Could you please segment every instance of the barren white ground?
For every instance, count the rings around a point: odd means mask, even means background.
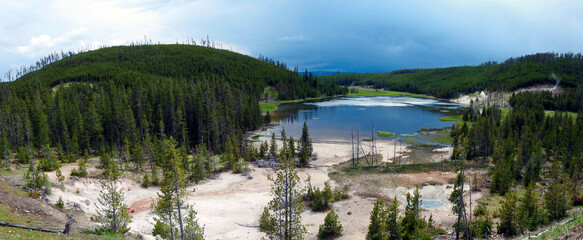
[[[267,175],[273,175],[274,170],[266,168],[258,168],[251,166],[250,174],[246,176],[224,173],[189,188],[194,191],[188,198],[187,202],[193,205],[198,214],[199,224],[205,225],[205,239],[259,239],[265,235],[258,230],[258,220],[263,209],[271,199],[271,183],[268,179]],[[154,216],[151,211],[151,203],[157,198],[158,188],[152,187],[145,189],[136,182],[123,177],[118,182],[125,192],[125,202],[130,208],[132,221],[130,233],[140,236],[145,239],[154,239],[151,235],[154,222]],[[350,143],[338,140],[313,143],[314,151],[319,158],[311,163],[311,168],[298,169],[302,181],[310,177],[313,186],[321,188],[328,179],[329,167],[348,160],[349,156]],[[75,166],[67,165],[62,167],[62,172],[67,178],[64,191],[58,188],[54,188],[50,199],[53,203],[61,196],[69,208],[74,203],[78,204],[83,211],[90,215],[95,215],[101,188],[97,179],[69,179],[70,170]],[[351,199],[334,203],[333,206],[344,228],[342,239],[364,239],[367,231],[370,213],[376,198],[364,198],[353,194]],[[420,191],[424,199],[442,201],[446,205],[423,212],[427,216],[432,213],[437,224],[447,225],[453,223],[454,218],[451,214],[451,204],[446,200],[451,192],[451,186],[426,186]],[[306,239],[315,239],[319,225],[323,223],[326,213],[315,213],[308,210],[302,214],[302,222],[307,225]],[[384,194],[388,197],[398,196],[403,210],[405,202],[404,196],[413,189],[402,187],[392,189],[384,189]],[[383,161],[390,161],[386,156],[394,154],[394,142],[381,140],[378,144],[380,153],[385,156]],[[269,136],[269,132],[259,132],[264,136]],[[50,173],[49,177],[54,181],[54,173]],[[261,142],[269,139],[266,137],[260,137]],[[93,167],[88,171],[99,171]],[[331,181],[332,187],[337,187],[335,183]]]

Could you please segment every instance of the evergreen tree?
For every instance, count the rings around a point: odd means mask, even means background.
[[[100,205],[96,205],[98,216],[97,218],[101,225],[101,228],[97,231],[101,232],[118,233],[123,234],[130,230],[127,225],[131,222],[127,206],[123,203],[124,199],[124,195],[122,189],[117,187],[116,181],[112,178],[108,178],[107,180],[101,181],[101,185],[102,189],[99,200]]]
[[[407,197],[407,204],[405,208],[404,216],[401,222],[402,228],[402,235],[403,239],[431,239],[428,233],[424,232],[423,230],[426,224],[424,220],[420,216],[422,200],[419,192],[419,188],[417,185],[412,196],[408,192]]]
[[[63,176],[61,171],[60,168],[56,170],[55,173],[57,180],[57,182],[60,188],[63,189],[64,189],[64,183],[65,177]]]
[[[43,172],[38,169],[37,169],[34,158],[33,158],[29,156],[30,160],[30,165],[28,170],[25,174],[24,176],[26,183],[25,185],[29,188],[30,188],[36,191],[41,191],[47,194],[50,194],[50,190],[51,191],[47,175]]]
[[[117,179],[121,174],[120,170],[119,170],[117,162],[113,159],[112,159],[108,153],[103,153],[101,157],[101,163],[103,170],[104,168],[104,173],[103,173],[106,178],[110,178]]]
[[[401,239],[401,230],[399,225],[398,212],[399,212],[398,208],[399,204],[397,200],[396,195],[386,210],[385,225],[386,233],[389,240],[397,240]]]
[[[518,234],[518,220],[516,216],[516,212],[517,208],[516,204],[517,200],[513,192],[506,195],[499,213],[500,218],[500,222],[498,224],[497,230],[499,234],[503,234],[509,236],[513,236]]]
[[[232,170],[232,171],[237,173],[241,171],[239,164],[235,155],[235,148],[232,140],[230,136],[227,136],[225,145],[225,149],[222,155],[221,154],[222,161],[226,162],[228,167]]]
[[[2,160],[2,170],[7,171],[11,170],[10,169],[10,163],[12,156],[12,149],[10,143],[8,139],[6,131],[2,131],[1,133],[0,144],[0,160]]]
[[[266,233],[275,231],[275,218],[272,217],[269,211],[269,209],[268,207],[264,207],[264,209],[261,216],[260,215],[259,224],[259,230]]]
[[[78,171],[80,177],[87,177],[88,175],[86,163],[87,157],[86,157],[79,159],[78,166],[79,170]]]
[[[277,151],[278,149],[276,140],[275,135],[275,133],[272,133],[271,141],[269,149],[269,158],[272,159],[277,159]]]
[[[43,157],[44,158],[40,159],[39,170],[44,171],[52,171],[56,169],[60,168],[60,164],[55,157],[52,148],[51,148],[46,145],[44,146],[43,147]]]
[[[526,189],[526,191],[519,201],[520,205],[518,208],[518,212],[520,228],[520,232],[522,232],[526,229],[532,231],[536,230],[538,226],[542,223],[541,214],[540,208],[537,202],[537,199],[533,188],[533,184],[530,184]]]
[[[493,222],[489,213],[486,207],[483,203],[479,203],[477,207],[476,207],[474,211],[474,215],[476,218],[473,224],[473,232],[474,232],[473,236],[480,238],[487,238],[492,234],[493,228]]]
[[[163,178],[160,184],[160,189],[159,200],[154,211],[157,215],[155,227],[153,233],[165,239],[174,239],[178,236],[182,239],[203,239],[204,228],[199,225],[196,218],[196,212],[188,205],[183,202],[187,196],[186,187],[186,177],[182,164],[182,157],[179,151],[176,147],[176,142],[171,138],[162,142],[163,170]]]
[[[267,141],[265,141],[261,144],[260,149],[260,153],[259,151],[260,158],[265,159],[267,156],[269,147]]]
[[[146,163],[146,159],[144,155],[143,146],[139,143],[141,142],[132,142],[130,148],[130,157],[135,166],[137,170],[141,170],[144,163],[145,164]]]
[[[264,118],[264,122],[262,122],[266,125],[271,123],[271,116],[269,111],[267,111],[265,116]]]
[[[63,209],[64,207],[64,200],[63,202],[61,195],[55,204],[55,208],[56,207],[60,209]]]
[[[567,215],[567,210],[569,206],[569,200],[567,194],[566,183],[563,181],[557,161],[554,161],[552,166],[551,173],[551,178],[552,180],[548,188],[548,192],[544,196],[545,207],[547,215],[550,221],[559,220],[563,218]]]
[[[385,233],[385,227],[383,224],[383,213],[385,210],[385,204],[382,199],[378,199],[373,208],[370,215],[370,222],[367,233],[366,238],[368,240],[382,240],[387,239]]]
[[[190,208],[189,208],[187,212],[186,217],[184,221],[184,238],[182,239],[191,240],[203,240],[204,238],[204,226],[201,226],[198,224],[197,213],[194,209]]]
[[[274,231],[267,232],[268,239],[284,239],[288,240],[297,239],[302,239],[306,231],[305,227],[301,222],[301,213],[304,211],[302,202],[301,193],[299,187],[300,181],[295,168],[295,163],[290,159],[284,159],[286,158],[280,160],[280,169],[276,173],[276,178],[272,186],[272,195],[275,197],[269,202],[269,206],[274,223]]]
[[[465,176],[462,168],[454,183],[454,189],[449,198],[449,199],[454,205],[452,209],[453,213],[457,216],[457,222],[453,225],[456,232],[456,239],[460,239],[460,233],[463,232],[465,236],[465,238],[469,238],[469,232],[467,229],[465,206],[464,197],[463,199]],[[459,161],[464,161],[463,159]]]
[[[313,149],[311,140],[309,136],[309,133],[308,128],[306,123],[305,121],[302,130],[302,134],[300,138],[298,146],[299,150],[299,155],[300,165],[304,167],[308,165],[308,162],[312,154]]]
[[[296,154],[296,150],[294,138],[292,137],[290,137],[287,146],[288,144],[289,153],[288,153],[290,157],[290,158],[295,159]]]
[[[338,219],[338,216],[333,209],[326,215],[326,216],[324,220],[324,224],[320,225],[317,237],[319,239],[334,239],[342,235],[343,228]]]

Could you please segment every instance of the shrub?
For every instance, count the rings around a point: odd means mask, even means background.
[[[142,184],[141,182],[142,187],[147,188],[150,186],[151,182],[149,176],[150,175],[146,173],[146,175],[145,173],[143,177]]]
[[[62,209],[64,208],[64,203],[61,196],[60,198],[59,196],[59,198],[55,205],[57,208]]]
[[[259,228],[261,232],[270,232],[275,230],[275,225],[274,220],[276,220],[272,218],[267,207],[265,207],[261,216],[259,220]]]
[[[323,224],[319,226],[319,229],[317,237],[319,239],[333,239],[338,237],[342,235],[343,228],[338,219],[338,216],[333,209],[325,216],[324,224]]]

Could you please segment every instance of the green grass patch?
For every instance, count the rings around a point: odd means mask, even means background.
[[[418,94],[403,92],[393,91],[389,91],[382,89],[376,89],[359,87],[353,86],[354,87],[349,87],[350,90],[356,89],[357,93],[355,93],[351,92],[347,95],[352,97],[355,96],[403,96],[410,97],[423,98],[436,99],[435,97],[428,95],[422,94]]]
[[[446,144],[448,145],[453,143],[453,136],[452,138],[449,132],[445,132],[443,133],[438,133],[429,137],[428,140],[430,142],[434,142],[442,144]]]
[[[377,131],[378,136],[382,136],[387,137],[394,136],[395,134],[396,133],[381,131]]]
[[[439,118],[440,121],[454,121],[461,122],[463,119],[463,115],[457,115],[453,116],[447,116]]]
[[[423,139],[426,137],[418,135],[403,134],[402,136],[406,138],[419,139]]]
[[[501,121],[503,121],[506,117],[510,111],[511,110],[506,108],[502,108],[500,109],[501,113]]]
[[[260,107],[261,111],[273,111],[277,109],[277,108],[280,104],[289,103],[294,103],[306,101],[315,100],[319,100],[329,98],[328,96],[321,96],[323,97],[309,98],[304,99],[286,100],[274,101],[264,102],[260,102]]]
[[[364,161],[361,161],[361,166],[352,167],[352,163],[349,161],[339,165],[340,170],[345,173],[349,175],[369,174],[374,173],[414,173],[434,171],[453,171],[460,164],[452,161],[446,161],[434,163],[407,164],[399,165],[387,164],[379,166],[375,166],[369,167],[362,163]],[[477,167],[480,168],[485,168],[488,166],[483,164],[478,164]]]
[[[570,118],[571,116],[572,120],[576,120],[578,114],[574,112],[559,112],[562,113],[566,113]],[[545,109],[545,116],[554,116],[556,113],[556,111],[546,111]]]
[[[405,139],[404,142],[405,143],[409,145],[411,145],[415,147],[439,147],[441,146],[437,144],[425,143],[416,141],[412,139]]]
[[[580,211],[573,216],[573,221],[561,225],[557,224],[553,224],[552,229],[542,234],[538,237],[534,237],[531,239],[562,239],[559,237],[562,237],[566,235],[570,232],[572,228],[579,224],[583,224],[583,211]]]
[[[73,233],[66,235],[54,233],[49,233],[24,229],[8,227],[0,227],[0,239],[13,240],[32,239],[55,240],[71,240],[75,239],[100,240],[133,239],[137,239],[135,238],[122,236],[100,236],[91,234],[77,233]]]
[[[441,131],[427,133],[423,135],[411,135],[407,134],[401,135],[406,138],[405,142],[412,145],[419,146],[432,146],[435,144],[426,144],[424,145],[412,139],[419,139],[427,142],[443,144],[448,145],[453,143],[453,138],[450,134],[450,130],[439,130]]]
[[[251,137],[252,141],[257,142],[259,141],[260,136],[258,135],[253,136]]]
[[[0,201],[0,221],[30,226],[50,228],[58,229],[63,226],[57,226],[53,223],[45,221],[45,220],[40,218],[35,215],[29,214],[22,214],[23,209],[19,209],[15,211],[20,211],[21,214],[14,213],[12,209],[8,206]],[[43,203],[38,203],[41,204]]]

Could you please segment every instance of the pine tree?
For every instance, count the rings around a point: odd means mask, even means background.
[[[261,232],[266,232],[264,233],[273,232],[275,229],[275,218],[272,217],[269,211],[269,208],[265,206],[261,216],[259,220],[259,228]]]
[[[428,233],[424,232],[423,230],[426,224],[423,218],[422,220],[420,215],[421,211],[421,206],[422,202],[421,197],[418,186],[417,185],[412,197],[408,192],[406,197],[407,201],[407,204],[405,208],[404,216],[401,222],[402,228],[402,235],[403,239],[431,239]]]
[[[204,238],[204,226],[201,226],[198,224],[197,213],[194,209],[190,208],[189,208],[186,215],[184,222],[184,238],[182,239],[191,240],[203,240]]]
[[[290,137],[288,142],[288,146],[290,158],[295,159],[296,154],[296,150],[294,138],[292,137]]]
[[[305,121],[302,130],[302,134],[300,138],[298,146],[299,150],[299,155],[300,165],[304,167],[308,165],[308,162],[312,154],[313,149],[311,140],[309,136],[309,133],[308,128],[306,123]]]
[[[60,209],[63,209],[64,207],[64,200],[63,202],[61,195],[55,204],[55,208],[56,207]]]
[[[7,135],[6,131],[2,131],[1,133],[0,144],[0,160],[2,160],[2,170],[7,171],[11,170],[10,169],[10,161],[12,157],[12,149],[9,141]]]
[[[29,151],[30,165],[28,170],[25,174],[24,177],[26,181],[26,186],[36,191],[41,191],[47,194],[50,194],[51,189],[49,183],[47,175],[43,172],[39,170],[35,164],[36,161],[31,157],[32,153],[30,152]]]
[[[112,159],[108,153],[103,153],[101,157],[101,162],[103,170],[104,168],[104,173],[103,173],[106,178],[110,178],[117,179],[121,174],[120,170],[119,170],[117,162],[113,159]]]
[[[502,203],[502,207],[499,214],[500,218],[500,222],[498,224],[497,230],[499,234],[503,234],[509,236],[515,236],[518,232],[518,220],[516,216],[516,211],[517,209],[516,204],[517,200],[513,192],[511,192],[506,194],[504,201]]]
[[[370,215],[370,223],[368,229],[367,235],[366,236],[366,240],[382,240],[387,239],[385,233],[385,227],[383,223],[383,213],[385,210],[385,204],[382,199],[378,199],[373,208]]]
[[[267,141],[265,141],[261,144],[260,149],[260,153],[259,151],[260,158],[264,159],[268,156],[266,156],[268,152],[269,147]]]
[[[479,203],[477,207],[475,208],[474,213],[473,213],[476,218],[473,224],[473,230],[476,234],[475,233],[475,237],[482,238],[487,238],[492,234],[493,230],[493,222],[491,218],[490,214],[486,207],[483,203]]]
[[[520,205],[518,208],[518,212],[520,227],[520,232],[522,232],[526,229],[533,231],[537,229],[541,222],[541,213],[540,208],[537,202],[532,183],[526,187],[526,191],[519,201]]]
[[[275,135],[275,133],[272,133],[271,141],[269,149],[269,158],[272,159],[277,159],[277,151],[278,149],[276,140]]]
[[[387,236],[389,240],[397,240],[401,239],[401,231],[399,225],[398,212],[399,212],[398,208],[399,204],[397,199],[395,195],[395,197],[386,210],[385,224],[385,228]]]
[[[87,155],[86,157],[80,159],[78,163],[78,168],[79,168],[78,172],[80,177],[87,177],[88,175],[86,163],[87,158],[88,159]]]
[[[124,194],[121,188],[118,188],[114,178],[108,178],[107,180],[101,181],[101,185],[102,189],[99,200],[100,206],[96,205],[98,216],[97,218],[101,225],[99,232],[121,233],[123,234],[130,230],[127,225],[131,222],[127,206],[123,203],[124,199]]]
[[[237,160],[234,153],[235,152],[235,148],[232,140],[230,136],[228,135],[226,139],[225,146],[225,148],[223,154],[221,155],[222,161],[226,162],[230,169],[234,172],[240,172],[241,169],[239,168]]]
[[[463,232],[466,237],[470,237],[468,235],[466,217],[465,206],[464,197],[463,199],[465,177],[464,173],[462,169],[456,178],[454,185],[454,189],[449,197],[449,201],[450,201],[454,204],[452,208],[453,213],[457,216],[457,221],[454,226],[456,233],[456,239],[460,239],[460,233]],[[459,161],[465,161],[464,159]]]
[[[274,231],[267,232],[268,239],[284,239],[288,240],[297,239],[302,239],[306,232],[306,228],[301,222],[301,214],[304,210],[300,191],[299,187],[300,181],[295,168],[295,164],[292,160],[283,158],[280,162],[280,169],[276,173],[276,178],[272,186],[272,194],[274,197],[269,203],[269,207],[274,223]]]
[[[64,189],[64,183],[65,177],[63,176],[61,170],[59,169],[61,168],[57,169],[55,173],[57,180],[57,182],[60,188],[63,189]]]
[[[567,215],[567,210],[569,206],[569,200],[567,194],[566,196],[567,190],[564,181],[562,181],[562,178],[558,164],[558,161],[554,161],[552,166],[551,173],[551,177],[552,181],[548,188],[548,192],[544,196],[545,207],[547,215],[550,221],[559,220],[563,218]]]
[[[171,138],[162,142],[163,148],[163,178],[160,184],[160,189],[159,200],[154,211],[157,216],[154,230],[154,234],[166,239],[174,239],[178,236],[182,239],[203,239],[204,227],[199,226],[196,217],[196,212],[188,205],[183,202],[187,196],[186,187],[186,177],[182,164],[182,157],[179,151],[176,147],[176,142]]]
[[[264,124],[266,125],[271,123],[271,116],[269,111],[267,111],[265,116],[264,119]]]
[[[317,237],[319,239],[334,239],[342,235],[343,228],[338,219],[338,216],[333,209],[326,215],[326,216],[324,220],[324,224],[320,225]]]

